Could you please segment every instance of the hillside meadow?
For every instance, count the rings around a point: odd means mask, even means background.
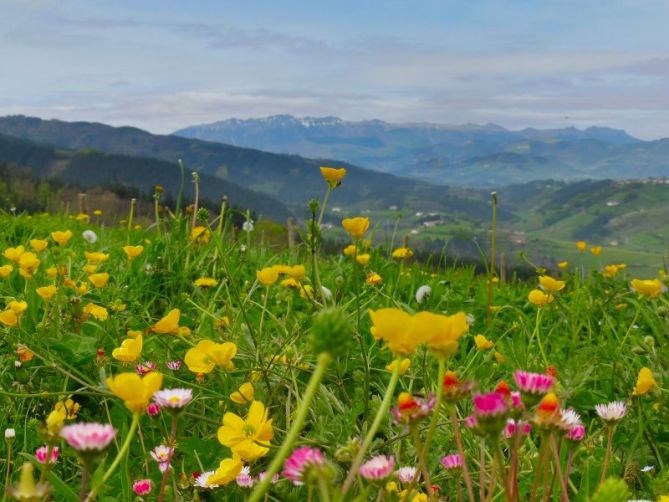
[[[552,272],[537,266],[529,281],[500,275],[494,240],[483,274],[471,267],[419,262],[399,235],[390,249],[375,240],[374,221],[359,215],[339,222],[348,242],[334,253],[325,253],[321,229],[330,194],[349,189],[345,169],[321,168],[323,196],[304,203],[312,216],[299,229],[295,245],[280,249],[259,236],[260,229],[250,218],[235,225],[225,204],[215,211],[183,204],[180,196],[169,211],[161,210],[161,189],[154,191],[155,213],[138,220],[132,204],[123,219],[107,222],[104,207],[89,207],[89,213],[0,213],[0,422],[4,430],[0,458],[6,500],[42,501],[155,500],[488,501],[582,500],[586,501],[669,500],[666,368],[669,307],[661,258],[649,274],[636,275],[634,254],[625,254],[625,263],[607,260],[607,248],[583,241],[561,241],[571,257]],[[541,251],[528,246],[525,263],[533,265]]]

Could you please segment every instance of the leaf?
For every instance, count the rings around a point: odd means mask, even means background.
[[[55,473],[52,470],[50,473],[50,480],[53,490],[54,499],[65,502],[75,502],[79,501],[79,497],[77,493],[71,488]]]

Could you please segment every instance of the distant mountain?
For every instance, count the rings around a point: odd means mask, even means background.
[[[318,169],[323,165],[331,165],[335,161],[307,159],[296,155],[280,155],[252,149],[169,135],[154,135],[140,129],[129,127],[114,127],[97,123],[46,120],[21,116],[0,117],[0,133],[69,149],[93,148],[113,154],[148,157],[174,162],[182,158],[188,170],[195,170],[274,197],[296,209],[304,209],[310,198],[322,196],[325,185]],[[349,169],[345,182],[346,188],[334,191],[330,200],[332,206],[337,205],[350,209],[386,209],[390,206],[428,211],[441,211],[471,219],[481,219],[489,217],[489,202],[482,192],[437,186],[418,180],[403,178],[358,167],[345,163],[334,163]],[[509,213],[502,209],[501,218],[509,217]]]
[[[393,124],[378,120],[350,122],[334,117],[312,117],[298,118],[288,115],[277,115],[259,119],[233,119],[181,129],[175,135],[282,153],[324,158],[335,158],[381,171],[448,184],[487,187],[550,178],[559,178],[572,181],[590,178],[640,178],[669,175],[668,140],[645,142],[628,135],[625,131],[601,127],[592,127],[582,130],[573,127],[543,130],[529,128],[513,132],[494,124],[479,125],[469,124],[458,126],[427,123]]]
[[[67,183],[74,183],[83,188],[96,187],[101,185],[137,188],[142,192],[151,194],[156,183],[162,185],[171,197],[176,197],[180,183],[180,171],[178,165],[160,159],[105,153],[90,148],[81,150],[68,150],[0,134],[0,164],[6,164],[24,168],[35,178],[46,179],[54,178]],[[233,206],[243,209],[249,208],[270,219],[285,220],[291,213],[285,205],[277,200],[264,194],[259,194],[229,182],[204,173],[201,178],[201,196],[217,207],[223,195],[228,195]],[[194,191],[189,172],[185,175],[184,194],[192,200]]]

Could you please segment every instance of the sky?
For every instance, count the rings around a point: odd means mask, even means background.
[[[155,133],[169,133],[185,126],[232,118],[260,117],[285,113],[300,116],[334,115],[347,120],[381,119],[392,122],[495,123],[511,129],[604,126],[619,128],[645,140],[669,137],[669,0],[272,0],[113,0],[0,0],[0,115],[16,114],[137,126]]]

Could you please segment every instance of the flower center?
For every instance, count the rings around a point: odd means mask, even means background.
[[[242,429],[242,431],[245,437],[250,437],[254,436],[256,431],[254,427],[253,426],[249,424],[245,424]]]

